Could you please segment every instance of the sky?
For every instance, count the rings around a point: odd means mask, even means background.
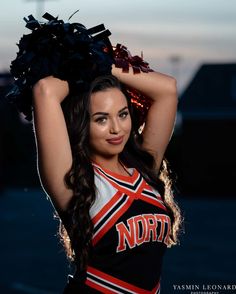
[[[31,32],[26,29],[23,18],[31,14],[36,15],[46,11],[66,21],[72,13],[79,9],[79,12],[74,15],[70,21],[83,23],[87,28],[102,23],[112,32],[111,40],[113,44],[121,43],[128,47],[133,55],[143,52],[144,58],[154,70],[175,76],[180,93],[185,89],[200,66],[205,63],[223,63],[236,62],[236,0],[128,0],[38,0],[43,2],[39,7],[36,0],[7,0],[2,6],[0,12],[0,71],[7,71],[11,62],[16,56],[18,49],[16,45],[22,35]]]

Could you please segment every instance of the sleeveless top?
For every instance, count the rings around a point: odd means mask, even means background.
[[[160,278],[162,262],[162,258],[167,247],[167,243],[171,225],[170,217],[160,195],[156,190],[149,186],[142,176],[136,169],[132,169],[132,175],[128,176],[120,175],[103,168],[98,165],[93,163],[95,175],[96,199],[90,210],[91,218],[94,224],[94,232],[92,241],[93,245],[93,253],[87,269],[85,283],[87,287],[94,291],[105,293],[138,293],[142,294],[153,293],[160,293]]]

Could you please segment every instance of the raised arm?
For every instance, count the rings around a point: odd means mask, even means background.
[[[112,70],[112,74],[118,78],[123,83],[141,92],[153,100],[153,102],[148,112],[145,126],[143,132],[143,147],[154,156],[156,164],[156,168],[159,169],[167,146],[172,135],[175,121],[178,100],[177,98],[176,81],[173,77],[157,72],[150,72],[146,73],[142,72],[135,75],[130,67],[129,73],[123,73],[121,69],[113,66]]]
[[[65,121],[61,106],[60,104],[68,94],[68,86],[67,82],[52,77],[48,77],[37,82],[33,89],[33,119],[35,136],[37,148],[37,158],[38,170],[42,187],[50,197],[53,204],[57,210],[65,210],[72,195],[72,191],[65,186],[64,179],[65,173],[70,169],[72,162],[72,157],[70,144]]]

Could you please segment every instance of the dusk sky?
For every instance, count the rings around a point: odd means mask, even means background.
[[[236,62],[236,0],[164,0],[98,0],[45,0],[43,12],[46,11],[66,21],[73,12],[80,8],[78,13],[72,17],[71,22],[80,22],[89,27],[102,23],[112,32],[111,40],[113,44],[121,43],[127,46],[134,55],[143,51],[144,59],[149,62],[152,68],[158,71],[173,75],[177,78],[179,89],[183,89],[191,79],[193,75],[202,63],[209,63]],[[11,60],[15,58],[17,50],[16,44],[22,35],[31,32],[25,28],[24,17],[30,14],[36,15],[36,1],[26,0],[10,0],[2,5],[0,13],[0,71],[8,70]],[[177,57],[177,61],[173,63],[173,57]]]

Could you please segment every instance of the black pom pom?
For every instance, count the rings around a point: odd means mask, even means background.
[[[113,61],[113,50],[109,39],[110,31],[105,29],[103,24],[87,29],[83,24],[77,23],[67,23],[47,13],[42,16],[48,21],[42,23],[37,20],[31,15],[24,19],[26,22],[26,27],[31,30],[31,34],[23,35],[18,44],[19,50],[16,59],[11,62],[10,71],[16,81],[7,95],[8,99],[17,106],[18,110],[24,114],[26,119],[32,121],[32,87],[38,80],[50,75],[68,81],[70,87],[70,91],[81,91],[87,89],[92,80],[100,75],[111,74],[111,68]]]

